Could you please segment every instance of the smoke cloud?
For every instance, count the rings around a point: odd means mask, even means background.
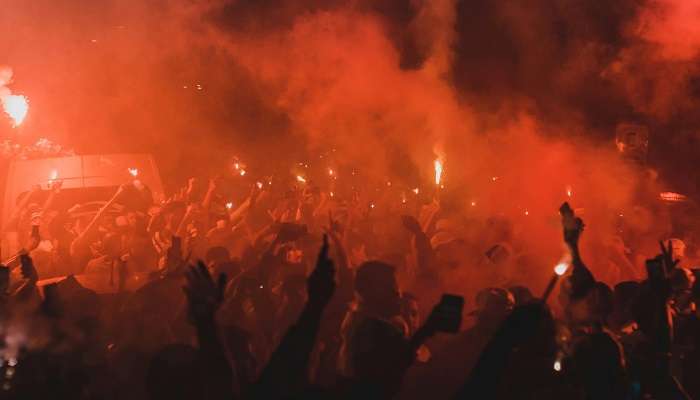
[[[609,4],[580,0],[494,1],[426,0],[312,0],[107,1],[8,0],[0,19],[0,43],[6,58],[0,62],[14,66],[16,84],[32,99],[33,113],[25,129],[73,146],[84,152],[151,150],[158,157],[167,176],[206,171],[236,155],[244,155],[257,167],[314,160],[321,150],[335,149],[334,158],[339,164],[363,170],[372,180],[393,180],[408,188],[431,182],[433,159],[444,158],[447,190],[463,210],[479,217],[502,215],[515,220],[518,230],[531,232],[529,247],[557,262],[560,252],[555,209],[565,199],[584,209],[591,230],[605,239],[615,233],[609,214],[632,208],[641,173],[618,158],[613,143],[615,126],[624,120],[647,124],[653,132],[650,157],[662,172],[662,184],[694,189],[686,172],[697,150],[699,84],[698,61],[700,0],[620,0]]]

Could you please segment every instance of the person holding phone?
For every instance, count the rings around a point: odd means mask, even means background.
[[[398,392],[407,369],[416,358],[417,351],[426,340],[437,332],[457,332],[460,327],[464,300],[461,296],[445,295],[435,307],[424,324],[409,338],[409,330],[406,322],[401,315],[401,296],[396,278],[394,267],[383,262],[371,261],[360,266],[357,271],[355,285],[357,300],[352,310],[347,314],[342,326],[341,334],[343,342],[339,357],[340,372],[347,378],[363,386],[371,387],[386,397],[390,397]]]

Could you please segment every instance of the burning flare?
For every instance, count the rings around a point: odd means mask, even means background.
[[[136,168],[128,168],[128,170],[129,174],[133,176],[133,177],[137,177],[139,173],[139,170]]]
[[[558,276],[561,276],[565,274],[568,269],[568,263],[565,262],[561,262],[555,266],[554,271]]]
[[[48,181],[49,185],[52,185],[58,178],[58,171],[55,169],[51,170],[51,171],[49,175],[49,179]]]
[[[17,127],[22,124],[28,112],[29,107],[27,97],[20,95],[13,95],[9,94],[1,97],[0,100],[2,103],[3,108],[6,114],[11,118],[13,123],[12,127]]]
[[[435,183],[436,185],[440,185],[441,180],[443,171],[443,164],[442,162],[439,158],[434,161],[435,179]]]
[[[563,369],[562,368],[561,361],[560,360],[556,360],[553,365],[553,367],[554,371],[559,372]]]
[[[299,175],[297,175],[296,178],[297,181],[301,183],[305,183],[307,182],[305,178],[303,176]]]

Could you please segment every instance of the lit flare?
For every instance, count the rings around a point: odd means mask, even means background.
[[[435,185],[440,185],[442,177],[443,171],[443,164],[442,162],[439,158],[434,161],[435,181]]]
[[[560,276],[564,275],[567,271],[569,266],[568,263],[564,262],[561,262],[554,267],[554,272],[559,276]]]
[[[17,127],[22,124],[28,112],[29,107],[28,100],[24,95],[5,95],[0,98],[4,111],[12,120],[12,128]]]

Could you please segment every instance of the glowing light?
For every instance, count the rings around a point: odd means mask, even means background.
[[[234,164],[234,168],[237,170],[241,169],[240,168],[240,163],[236,162]]]
[[[241,177],[242,176],[245,176],[246,172],[244,169],[241,169],[239,173]]]
[[[419,188],[415,188],[412,190],[416,195],[419,194]]]
[[[22,124],[28,112],[29,105],[26,97],[21,95],[5,95],[0,98],[4,110],[7,115],[11,118],[12,122],[12,127],[17,127]]]
[[[687,200],[687,196],[684,195],[679,193],[671,192],[663,192],[659,195],[661,199],[662,200],[668,202],[683,202]]]
[[[232,202],[231,202],[227,202],[225,206],[226,208],[230,210],[231,208],[232,210],[233,204]]]
[[[335,173],[333,169],[329,168],[328,171],[329,176],[333,176]]]
[[[553,367],[554,371],[559,372],[563,369],[562,368],[561,361],[560,360],[556,360],[553,365]]]
[[[330,197],[334,197],[334,192],[331,191],[329,194],[330,194]]]
[[[370,203],[370,208],[374,209],[375,208],[375,204],[374,203]]]
[[[568,185],[566,188],[566,193],[568,197],[572,197],[573,193],[572,186]]]
[[[388,188],[389,186],[390,188],[392,184],[389,180],[387,183]]]
[[[296,178],[297,181],[301,183],[305,183],[307,182],[305,178],[303,176],[299,175],[297,175]]]
[[[476,206],[477,203],[474,201],[472,201],[471,204],[472,207]]]
[[[257,185],[258,189],[262,189],[263,185],[263,183],[261,182],[256,182],[256,187]]]
[[[128,168],[128,173],[134,177],[138,176],[139,172],[140,171],[136,168]]]
[[[49,175],[49,181],[51,182],[55,181],[58,177],[58,171],[55,169],[51,171]]]
[[[435,185],[440,185],[441,180],[443,171],[443,164],[442,162],[439,158],[434,161],[435,181]]]
[[[524,212],[525,216],[529,216],[529,211],[527,210]]]
[[[561,262],[554,267],[554,272],[559,276],[561,276],[565,274],[569,267],[567,263],[563,262]]]
[[[494,182],[497,181],[499,178],[500,177],[494,176],[490,179]]]

